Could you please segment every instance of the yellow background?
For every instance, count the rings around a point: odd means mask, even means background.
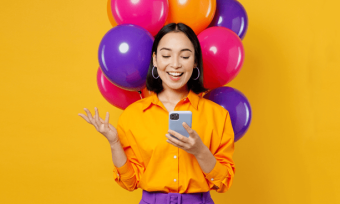
[[[111,116],[110,121],[115,127],[122,111],[112,106],[101,96],[96,83],[96,73],[98,68],[97,51],[101,39],[111,27],[106,11],[107,0],[96,1],[84,0],[65,1],[52,1],[32,0],[28,1],[4,1],[0,8],[1,110],[0,127],[0,203],[139,203],[142,193],[141,189],[131,192],[121,188],[113,180],[111,153],[107,140],[77,114],[84,113],[83,108],[89,108],[94,114],[94,107],[98,107],[102,118],[108,110]],[[339,152],[340,78],[339,2],[335,1],[305,0],[295,1],[241,0],[249,16],[248,31],[243,41],[245,50],[245,62],[239,75],[228,85],[242,91],[249,99],[253,113],[252,123],[246,135],[235,144],[235,155],[236,173],[234,183],[228,192],[221,194],[210,191],[216,204],[233,203],[283,204],[292,203],[301,204],[340,203]]]

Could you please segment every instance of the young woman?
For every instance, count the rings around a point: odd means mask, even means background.
[[[207,91],[203,86],[203,68],[201,48],[197,37],[192,29],[183,23],[172,23],[163,27],[155,37],[152,52],[152,56],[146,82],[147,88],[152,94],[128,106],[119,118],[117,129],[109,123],[109,116],[107,112],[105,121],[99,117],[97,107],[94,118],[86,108],[87,116],[80,114],[86,121],[94,125],[98,131],[106,137],[111,145],[114,176],[115,181],[123,188],[132,191],[138,188],[143,189],[141,204],[183,203],[187,204],[214,203],[210,195],[210,190],[215,190],[220,193],[226,192],[231,186],[235,172],[235,167],[232,157],[234,150],[234,134],[228,111],[221,106],[201,96],[201,93]],[[188,138],[178,133],[168,129],[169,111],[176,111],[188,110],[192,112],[192,128],[183,122],[184,127],[190,135]],[[168,134],[174,135],[177,139]]]

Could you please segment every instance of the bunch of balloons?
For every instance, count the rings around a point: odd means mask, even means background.
[[[98,52],[98,58],[100,66],[97,73],[97,84],[101,93],[106,100],[117,108],[124,109],[132,103],[151,94],[146,88],[146,78],[152,54],[151,53],[154,37],[163,26],[169,23],[184,23],[193,29],[199,40],[202,49],[203,65],[204,87],[210,90],[202,96],[226,108],[230,114],[235,136],[235,142],[243,136],[249,127],[252,115],[250,105],[246,97],[239,91],[233,88],[224,86],[235,78],[239,73],[244,61],[244,50],[242,42],[248,28],[248,18],[245,10],[241,3],[235,0],[117,0],[107,0],[107,11],[112,27],[101,40]]]

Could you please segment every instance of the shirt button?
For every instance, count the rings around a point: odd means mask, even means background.
[[[175,154],[174,158],[178,157],[176,156]]]
[[[176,182],[176,179],[174,179],[174,182]]]
[[[212,181],[215,179],[211,178]]]

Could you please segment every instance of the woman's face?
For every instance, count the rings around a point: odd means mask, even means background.
[[[157,56],[153,53],[153,63],[157,70],[160,77],[162,81],[163,88],[165,89],[169,88],[177,90],[180,89],[186,90],[187,86],[186,85],[192,75],[193,68],[197,66],[197,63],[195,63],[195,53],[194,46],[186,35],[182,32],[170,32],[163,36],[158,45],[157,50]]]

